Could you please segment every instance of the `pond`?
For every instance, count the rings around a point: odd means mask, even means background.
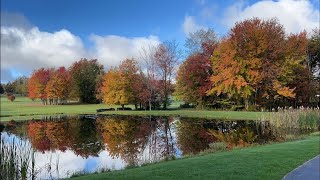
[[[98,117],[92,116],[76,116],[46,117],[41,120],[19,121],[10,121],[2,124],[3,129],[1,133],[1,138],[4,144],[16,143],[22,150],[29,149],[34,150],[34,159],[37,179],[56,179],[69,177],[75,173],[80,172],[92,173],[96,172],[122,169],[134,166],[140,166],[144,164],[183,157],[184,155],[196,154],[207,149],[216,143],[223,143],[225,147],[230,149],[236,146],[245,146],[252,143],[265,143],[269,141],[282,140],[279,136],[274,134],[269,122],[239,120],[235,121],[198,119],[173,117],[154,117],[120,116],[107,115]]]

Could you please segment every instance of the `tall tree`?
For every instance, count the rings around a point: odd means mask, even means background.
[[[313,75],[309,65],[308,64],[308,60],[306,51],[308,43],[307,34],[306,32],[302,32],[297,34],[291,34],[287,37],[285,49],[286,49],[286,58],[285,63],[282,67],[282,81],[286,82],[290,88],[295,89],[294,92],[296,94],[293,106],[309,105],[309,99],[315,96],[315,88],[312,83],[313,79]]]
[[[192,103],[198,106],[203,105],[206,100],[207,96],[207,92],[211,87],[210,77],[212,74],[212,70],[211,63],[208,57],[199,54],[195,54],[188,57],[179,67],[177,74],[176,81],[175,94],[177,98],[182,100],[187,103]]]
[[[85,59],[81,59],[73,64],[70,69],[70,73],[72,78],[71,83],[72,81],[72,87],[73,95],[79,98],[80,102],[85,103],[95,103],[97,102],[96,95],[96,85],[99,80],[100,75],[103,74],[103,65],[99,64],[97,60],[96,59],[90,60]]]
[[[213,75],[211,79],[213,86],[209,94],[219,94],[224,93],[231,97],[238,99],[242,98],[245,103],[246,110],[248,108],[249,102],[256,102],[256,97],[260,96],[266,99],[276,99],[280,97],[293,98],[295,97],[294,89],[292,89],[287,86],[288,82],[282,81],[281,76],[283,72],[282,66],[285,62],[286,53],[284,49],[278,47],[285,47],[286,43],[285,38],[285,32],[282,26],[276,19],[264,20],[253,18],[237,23],[231,30],[228,36],[223,40],[219,46],[214,52],[212,59],[213,65]]]
[[[211,29],[206,30],[202,29],[190,34],[186,41],[185,45],[189,50],[191,54],[187,58],[179,67],[177,74],[176,80],[175,95],[180,99],[188,103],[192,103],[200,107],[206,103],[211,97],[207,95],[207,91],[210,90],[211,86],[210,78],[212,74],[212,68],[210,58],[214,50],[218,44],[218,40],[215,32]]]
[[[176,65],[177,65],[179,56],[179,52],[177,43],[174,41],[168,42],[170,41],[163,43],[158,46],[154,55],[156,67],[157,69],[157,74],[159,78],[159,87],[161,94],[161,98],[163,109],[167,109],[167,107],[169,104],[169,96],[172,94],[173,90],[172,82],[174,77]]]
[[[145,69],[146,73],[146,78],[145,78],[141,80],[145,80],[146,88],[148,89],[145,89],[144,98],[148,98],[148,105],[150,112],[152,109],[156,109],[158,108],[160,103],[159,100],[158,96],[159,92],[157,86],[158,82],[157,77],[157,68],[155,58],[155,54],[157,50],[157,46],[153,45],[149,45],[148,48],[144,47],[141,50],[141,58],[143,61],[143,69]]]

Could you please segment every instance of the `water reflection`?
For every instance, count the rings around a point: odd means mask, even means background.
[[[42,171],[50,163],[55,165],[56,170],[48,173],[44,171],[39,174],[39,178],[63,178],[68,177],[73,173],[77,171],[84,170],[87,172],[93,172],[102,168],[111,170],[120,169],[130,166],[134,166],[179,157],[188,154],[195,154],[208,148],[210,143],[223,142],[230,148],[237,146],[246,146],[252,143],[264,143],[268,141],[277,139],[278,130],[274,131],[268,122],[244,121],[225,121],[198,119],[165,117],[142,117],[120,116],[101,116],[96,119],[64,116],[66,117],[53,118],[51,117],[40,120],[34,120],[22,122],[11,121],[4,124],[4,131],[1,135],[2,139],[16,138],[20,141],[28,142],[36,152],[36,166]]]

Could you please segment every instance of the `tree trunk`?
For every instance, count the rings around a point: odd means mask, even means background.
[[[249,108],[249,100],[247,99],[245,99],[245,108],[247,112]]]

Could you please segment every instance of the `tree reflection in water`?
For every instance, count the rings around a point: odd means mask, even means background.
[[[282,131],[284,128],[272,126],[268,121],[227,121],[189,118],[155,117],[120,116],[107,115],[105,116],[100,116],[96,119],[88,119],[75,116],[51,117],[43,118],[43,120],[34,120],[22,122],[12,121],[5,123],[1,126],[6,136],[14,136],[20,138],[21,141],[29,141],[34,150],[43,155],[56,154],[60,156],[72,156],[80,159],[73,159],[90,165],[84,166],[92,172],[105,164],[109,164],[108,168],[116,163],[117,165],[116,169],[120,169],[126,166],[138,166],[143,164],[166,160],[188,154],[196,154],[208,148],[211,143],[222,142],[231,149],[236,146],[247,146],[253,143],[264,143],[271,140],[276,141],[289,131]],[[84,168],[84,167],[75,163],[78,168]],[[64,171],[70,171],[75,170],[70,168]],[[300,130],[296,132],[304,132]],[[67,177],[66,173],[63,177]]]

